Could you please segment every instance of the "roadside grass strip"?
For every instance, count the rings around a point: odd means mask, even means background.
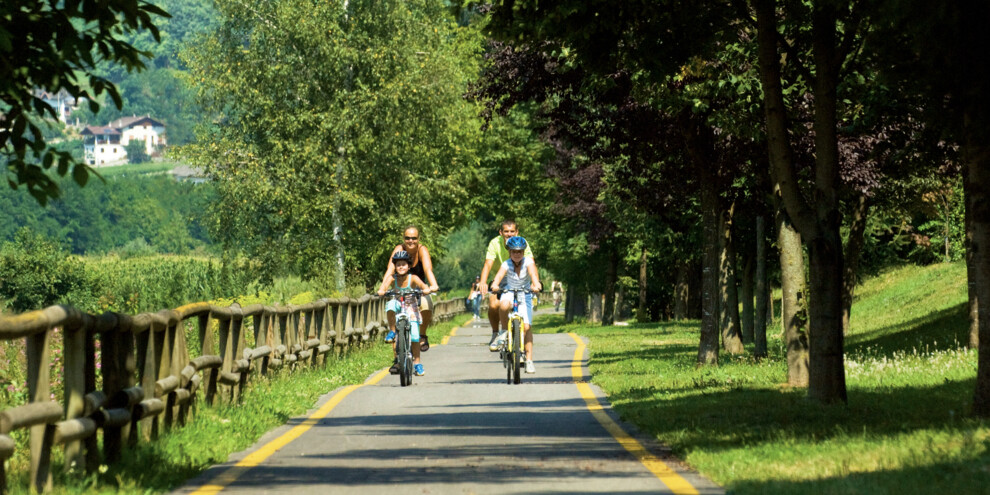
[[[605,411],[588,384],[583,379],[582,365],[584,352],[586,347],[580,337],[574,333],[567,333],[577,343],[571,368],[573,377],[576,385],[589,410],[596,419],[613,437],[617,442],[637,459],[675,494],[699,494],[698,490],[660,459],[651,453],[639,442],[622,429]]]
[[[218,493],[233,483],[242,475],[250,469],[259,465],[280,449],[284,447],[304,434],[326,416],[345,398],[352,392],[361,387],[376,384],[389,374],[387,369],[379,372],[363,384],[347,386],[340,390],[327,402],[300,424],[250,454],[230,468],[221,473],[208,483],[194,491],[192,495],[206,495]]]

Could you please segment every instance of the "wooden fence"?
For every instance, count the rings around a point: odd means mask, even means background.
[[[32,490],[44,493],[52,488],[50,460],[53,447],[62,445],[66,468],[83,467],[90,473],[121,458],[124,449],[141,441],[153,441],[161,430],[183,425],[196,408],[199,394],[208,406],[216,400],[237,401],[252,373],[264,375],[272,369],[322,365],[328,352],[340,353],[378,338],[385,326],[385,298],[367,295],[358,299],[342,298],[324,299],[300,306],[214,306],[208,303],[194,303],[170,310],[134,315],[111,313],[92,315],[67,306],[57,306],[0,319],[0,341],[26,339],[28,403],[0,412],[0,495],[7,491],[4,462],[14,454],[15,443],[8,433],[23,428],[30,429],[30,481]],[[64,397],[51,399],[49,345],[55,328],[64,331],[64,357],[61,363],[64,380]],[[434,303],[433,320],[439,322],[466,311],[463,298]],[[195,322],[202,351],[196,356],[191,355],[186,338],[186,325]],[[247,347],[246,331],[253,333],[254,348]],[[103,431],[103,453],[98,450],[97,433]],[[100,349],[100,363],[96,362],[96,349]]]

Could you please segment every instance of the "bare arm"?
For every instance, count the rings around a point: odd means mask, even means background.
[[[494,278],[491,285],[491,289],[494,291],[497,289],[498,285],[502,279],[505,275],[507,270],[504,265],[499,269]],[[489,260],[492,261],[494,260]]]
[[[540,292],[542,288],[539,278],[538,270],[537,269],[535,263],[530,263],[527,269],[532,281],[531,286],[531,290],[534,292]]]
[[[427,286],[418,276],[414,275],[410,275],[411,279],[411,285],[422,290],[423,294],[428,294],[432,291],[431,287]]]
[[[388,286],[392,284],[393,278],[391,274],[386,274],[380,287],[377,292],[380,296],[385,294]]]
[[[480,282],[481,292],[483,295],[487,293],[487,283],[489,273],[492,266],[495,260],[493,259],[486,259],[485,263],[481,272],[481,278]]]
[[[430,285],[430,290],[434,292],[438,291],[439,288],[433,272],[432,261],[429,251],[426,247],[421,245],[420,248],[420,261],[422,264],[425,274]]]

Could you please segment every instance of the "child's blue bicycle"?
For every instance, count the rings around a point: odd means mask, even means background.
[[[418,289],[391,289],[384,294],[399,302],[399,310],[395,316],[396,346],[395,350],[396,354],[398,372],[400,379],[400,385],[404,387],[412,384],[414,364],[414,359],[411,351],[412,347],[411,335],[412,323],[406,310],[404,302],[406,297],[415,297],[418,305],[422,291]]]

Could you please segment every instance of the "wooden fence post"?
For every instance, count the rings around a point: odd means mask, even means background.
[[[84,399],[87,389],[87,358],[86,360],[88,333],[86,328],[63,328],[64,336],[64,362],[63,366],[64,388],[64,416],[66,420],[76,419],[83,416],[85,407]],[[82,440],[74,440],[65,443],[64,448],[65,468],[68,471],[85,468],[86,458]]]
[[[51,329],[26,336],[27,378],[28,391],[31,403],[50,402],[50,385],[49,380],[50,362],[49,349]],[[30,482],[33,489],[40,493],[50,491],[52,487],[52,479],[50,465],[51,450],[54,436],[54,426],[50,424],[39,424],[30,427]]]

